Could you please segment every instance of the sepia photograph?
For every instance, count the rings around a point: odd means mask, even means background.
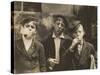
[[[66,4],[52,3],[30,2],[18,1],[14,1],[12,2],[11,3],[11,73],[17,74],[28,73],[50,72],[68,71],[85,70],[97,69],[98,67],[98,62],[97,52],[98,54],[97,45],[97,10],[97,6],[84,5]]]

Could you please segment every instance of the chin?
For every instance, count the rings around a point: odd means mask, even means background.
[[[32,35],[28,35],[26,34],[23,36],[27,39],[33,38],[32,37]]]
[[[57,31],[57,33],[61,34],[63,32],[61,31]]]

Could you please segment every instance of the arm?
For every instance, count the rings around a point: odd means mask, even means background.
[[[91,45],[91,49],[90,56],[91,60],[90,69],[96,69],[97,65],[97,55],[93,45]]]
[[[46,70],[46,61],[44,48],[42,44],[40,44],[39,51],[39,55],[40,67],[40,71],[45,72]]]

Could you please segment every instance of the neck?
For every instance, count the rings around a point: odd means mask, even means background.
[[[26,51],[28,51],[31,46],[33,39],[31,38],[32,39],[28,39],[24,36],[22,36],[23,41],[25,48]]]

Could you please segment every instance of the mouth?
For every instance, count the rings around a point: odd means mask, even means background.
[[[27,37],[27,34],[24,34],[24,37]]]
[[[58,29],[57,32],[61,32],[62,30],[63,29]]]

